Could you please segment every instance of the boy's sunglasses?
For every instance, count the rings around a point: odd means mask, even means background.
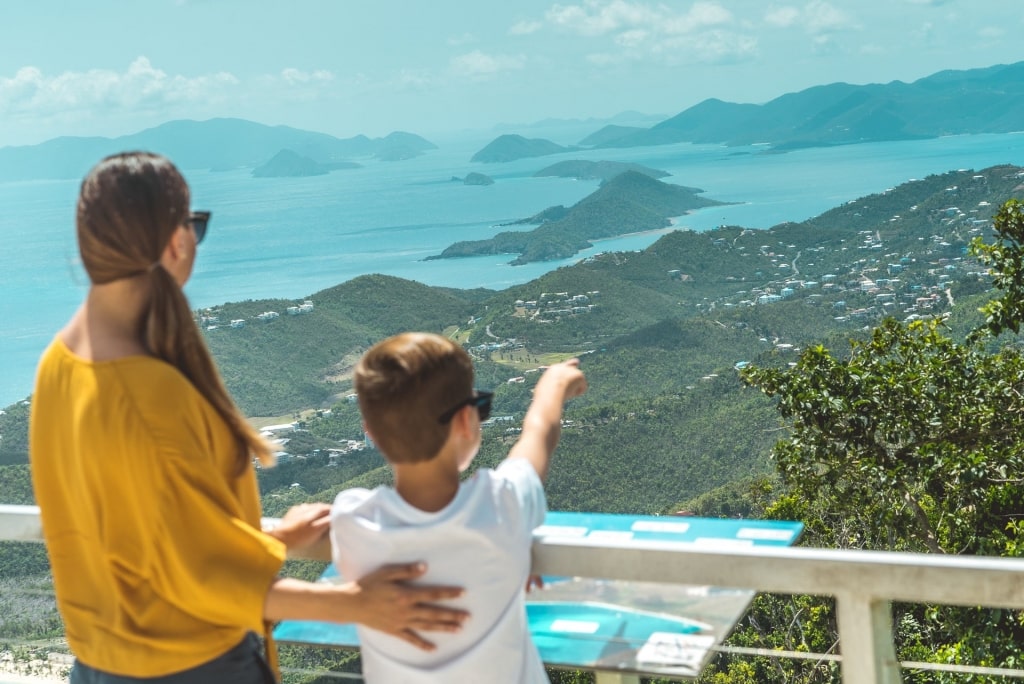
[[[493,392],[481,390],[474,390],[473,395],[460,402],[441,415],[438,419],[438,423],[445,424],[452,420],[455,415],[459,410],[468,405],[474,406],[478,413],[480,421],[485,421],[489,416],[491,411]]]
[[[190,226],[194,232],[197,245],[202,242],[206,234],[211,216],[211,211],[192,211],[185,223]]]

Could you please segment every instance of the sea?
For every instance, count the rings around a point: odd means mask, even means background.
[[[848,201],[917,178],[958,169],[979,169],[1002,163],[1024,165],[1024,134],[973,135],[772,152],[766,144],[737,147],[689,144],[609,150],[582,150],[497,164],[471,164],[468,159],[495,136],[465,135],[449,140],[433,140],[440,148],[400,163],[366,160],[360,168],[305,178],[253,178],[247,169],[219,172],[185,168],[195,208],[213,211],[211,225],[186,292],[194,308],[258,298],[302,299],[363,274],[384,273],[438,286],[502,290],[601,252],[643,250],[670,229],[708,230],[723,224],[764,229],[785,221],[802,221]],[[0,407],[26,399],[30,393],[38,355],[82,300],[87,288],[74,241],[74,210],[79,180],[0,182]],[[535,171],[564,159],[614,160],[639,163],[671,173],[664,181],[704,189],[706,197],[736,203],[703,209],[674,219],[672,228],[597,241],[592,248],[564,260],[510,266],[514,254],[425,261],[455,241],[484,239],[504,230],[530,230],[532,225],[503,226],[557,204],[570,206],[595,190],[599,182],[534,176]],[[491,176],[495,184],[469,187],[458,180],[474,170]],[[572,141],[577,140],[594,131],[582,129]]]

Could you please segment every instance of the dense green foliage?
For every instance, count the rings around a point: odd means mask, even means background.
[[[27,400],[6,407],[0,415],[0,467],[7,464],[26,463],[28,456],[28,428],[29,406]]]
[[[1023,552],[1024,498],[1019,487],[1024,466],[1024,406],[1019,389],[1024,385],[1024,359],[1016,345],[989,350],[981,343],[985,335],[1018,330],[1022,319],[1024,217],[1016,200],[1007,202],[994,218],[995,241],[973,243],[982,261],[991,266],[1001,295],[984,306],[985,325],[956,342],[937,320],[902,324],[888,318],[875,328],[869,340],[853,342],[849,353],[839,357],[819,345],[804,350],[793,368],[747,367],[742,378],[778,400],[779,411],[792,433],[772,449],[785,490],[765,511],[807,521],[810,543],[841,547],[1018,556]],[[1019,612],[897,605],[895,618],[898,655],[904,660],[1018,666],[1023,623]],[[804,597],[808,616],[816,611],[827,618],[807,631],[829,641],[834,632],[828,621],[832,607]],[[800,671],[803,681],[822,681],[816,672]],[[753,637],[753,622],[739,634]],[[927,681],[949,681],[942,674]]]

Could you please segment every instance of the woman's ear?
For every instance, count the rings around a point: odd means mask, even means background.
[[[190,227],[183,225],[176,229],[162,252],[160,262],[163,266],[175,279],[182,287],[190,277],[195,258],[196,248],[194,236]]]
[[[172,272],[178,267],[177,265],[185,258],[188,253],[188,249],[189,229],[183,226],[179,226],[172,234],[163,251],[160,260],[166,269]]]

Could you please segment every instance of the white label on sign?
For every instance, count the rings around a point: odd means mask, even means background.
[[[573,620],[567,619],[557,619],[552,622],[551,630],[555,632],[589,634],[593,634],[600,628],[599,622]]]
[[[634,535],[632,532],[626,531],[596,530],[587,535],[588,539],[612,541],[625,540],[631,540]]]
[[[534,536],[584,537],[588,531],[587,527],[570,526],[546,525],[542,525],[534,529]]]
[[[654,632],[648,639],[644,646],[638,651],[636,659],[638,663],[645,664],[692,668],[696,675],[708,651],[714,644],[714,637],[710,635],[694,635]]]
[[[737,533],[737,538],[744,539],[761,540],[790,541],[794,534],[794,530],[778,529],[754,528],[741,528]]]
[[[692,545],[708,548],[744,547],[751,546],[755,543],[751,540],[741,539],[732,539],[710,538],[703,537],[695,539]]]
[[[633,523],[631,527],[634,532],[655,532],[684,533],[688,531],[690,527],[690,523],[679,522],[640,520]]]

